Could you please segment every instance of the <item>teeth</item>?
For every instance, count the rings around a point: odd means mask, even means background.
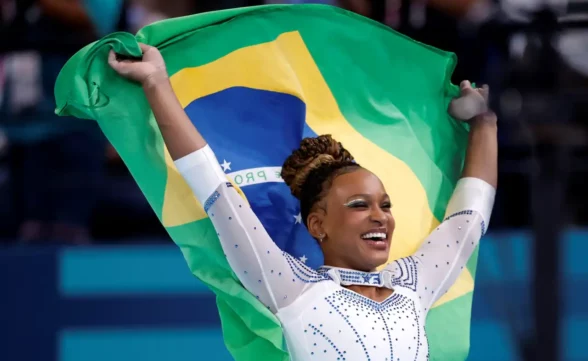
[[[369,233],[362,235],[362,239],[379,239],[383,240],[386,238],[386,234],[382,232],[375,232],[373,233]]]

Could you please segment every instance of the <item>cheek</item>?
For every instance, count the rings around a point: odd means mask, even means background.
[[[329,225],[331,235],[337,235],[337,238],[343,240],[349,238],[354,238],[358,234],[362,232],[365,228],[365,222],[366,215],[362,212],[340,212],[337,216],[330,220]]]
[[[388,227],[390,230],[394,230],[395,228],[395,219],[393,215],[391,214],[389,214],[388,217]]]

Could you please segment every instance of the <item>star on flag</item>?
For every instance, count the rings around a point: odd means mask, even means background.
[[[300,224],[302,222],[301,213],[297,213],[299,214],[293,216],[295,220],[295,224]]]
[[[225,160],[224,159],[222,164],[220,164],[223,169],[224,172],[227,172],[227,170],[231,170],[231,162],[228,162]]]

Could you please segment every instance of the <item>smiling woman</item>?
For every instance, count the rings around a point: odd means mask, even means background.
[[[315,138],[306,138],[285,162],[282,169],[282,177],[291,189],[293,195],[300,200],[302,218],[311,235],[320,242],[327,265],[371,272],[388,261],[390,242],[395,224],[390,210],[391,206],[390,200],[379,178],[356,163],[350,153],[338,142],[329,135],[323,135]],[[366,210],[370,219],[365,218]]]
[[[448,208],[446,220],[426,239],[414,255],[390,263],[379,273],[375,269],[387,261],[395,225],[389,198],[380,180],[372,173],[353,162],[351,155],[328,135],[303,139],[300,147],[285,162],[282,173],[286,182],[301,202],[302,219],[311,234],[318,240],[325,256],[325,265],[318,270],[311,269],[301,261],[280,250],[272,240],[257,217],[226,179],[209,145],[176,160],[176,166],[199,197],[216,230],[229,263],[243,285],[281,321],[293,360],[307,360],[319,353],[327,360],[371,360],[374,356],[398,360],[427,360],[428,344],[424,326],[426,317],[431,307],[453,284],[465,266],[488,224],[494,197],[494,187],[480,178],[466,177],[460,180]],[[203,197],[202,190],[208,190],[211,196]]]
[[[487,88],[473,89],[468,81],[461,84],[461,96],[449,108],[453,115],[471,113],[470,109],[482,112],[470,120],[471,129],[465,167],[447,208],[445,220],[422,244],[413,255],[391,262],[379,273],[376,268],[387,262],[395,225],[389,197],[379,178],[355,162],[351,154],[329,135],[305,138],[284,163],[281,175],[300,202],[301,220],[319,243],[325,256],[325,265],[317,270],[311,269],[276,245],[254,212],[227,179],[211,148],[193,125],[175,94],[167,75],[164,59],[156,48],[141,43],[143,58],[139,61],[118,61],[112,51],[109,58],[110,66],[123,76],[141,83],[170,154],[178,170],[202,205],[213,224],[229,264],[243,286],[280,319],[292,360],[309,360],[320,353],[322,360],[427,360],[429,348],[425,328],[425,319],[432,305],[450,288],[462,271],[488,225],[495,195],[497,151],[495,114],[486,111]]]

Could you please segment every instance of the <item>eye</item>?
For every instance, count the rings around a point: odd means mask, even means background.
[[[382,210],[383,209],[386,210],[390,210],[392,208],[392,204],[390,202],[386,202],[381,205]]]
[[[361,200],[355,200],[357,201],[352,201],[347,204],[347,207],[352,208],[365,208],[368,206],[366,202]]]

